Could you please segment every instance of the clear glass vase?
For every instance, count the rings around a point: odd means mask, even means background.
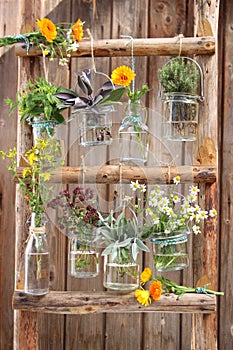
[[[77,117],[78,125],[80,136],[80,146],[86,147],[91,146],[110,145],[112,141],[112,114],[113,110],[112,106],[99,106],[88,109],[80,110],[77,113]]]
[[[198,123],[199,101],[198,103],[199,96],[187,94],[177,93],[165,93],[163,101],[163,115],[162,130],[162,134],[165,139],[176,141],[195,141],[197,136],[198,128]]]
[[[40,214],[36,215],[36,214],[32,212],[31,223],[29,230],[29,236],[26,247],[25,252],[25,268],[24,289],[25,293],[32,295],[43,295],[49,292],[50,268],[50,256],[49,249],[47,241],[47,236],[46,227],[43,223],[42,219],[40,219]]]
[[[69,239],[68,262],[68,272],[72,277],[81,278],[87,278],[94,277],[98,276],[99,272],[99,254],[96,249],[92,242],[84,242],[78,238],[73,237]]]
[[[139,264],[132,259],[131,255],[127,258],[122,258],[122,256],[114,257],[110,255],[106,255],[104,258],[104,284],[103,282],[104,287],[111,290],[115,290],[123,292],[129,292],[135,290],[139,287],[140,278],[139,271]]]
[[[134,101],[129,100],[127,114],[123,120],[119,129],[120,155],[120,161],[123,162],[135,164],[136,163],[143,164],[147,162],[148,157],[149,137],[149,133],[147,125],[144,122],[145,109],[142,108],[140,100]]]
[[[155,270],[162,272],[163,271],[184,270],[189,264],[189,257],[187,251],[187,242],[188,240],[187,233],[183,231],[177,231],[179,232],[174,232],[166,236],[163,232],[154,234],[154,238],[151,238],[151,242],[153,246],[153,254],[154,266]]]

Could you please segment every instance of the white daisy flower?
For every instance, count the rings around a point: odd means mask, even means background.
[[[177,186],[180,182],[180,176],[177,176],[173,178],[173,181]]]
[[[196,225],[195,224],[192,228],[193,232],[197,235],[197,234],[201,233],[200,227]]]
[[[209,212],[209,216],[211,217],[215,217],[217,214],[217,210],[215,209],[211,209]]]
[[[138,180],[136,180],[136,182],[131,181],[130,187],[133,191],[137,191],[135,190],[140,189],[140,185],[141,186],[138,182]]]
[[[145,184],[141,184],[140,187],[140,191],[142,192],[146,192],[146,185]]]
[[[193,185],[189,187],[190,193],[192,194],[196,194],[196,196],[199,191],[200,193],[200,188],[199,190],[197,186],[193,186]]]
[[[175,203],[175,204],[180,202],[181,201],[179,196],[178,195],[174,195],[172,198],[174,203]]]
[[[153,213],[151,209],[150,208],[146,208],[146,212],[145,210],[146,214],[146,217],[148,215],[152,215]]]
[[[68,61],[69,63],[68,59],[64,58],[60,58],[62,59],[59,59],[59,65],[64,66],[68,65]]]

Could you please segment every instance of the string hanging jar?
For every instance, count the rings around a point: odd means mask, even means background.
[[[120,161],[122,162],[143,164],[147,162],[148,155],[149,141],[149,133],[147,125],[144,123],[146,114],[146,109],[143,109],[140,100],[135,100],[133,101],[129,100],[128,103],[127,113],[123,120],[119,129],[120,156]]]
[[[204,83],[202,70],[199,64],[194,60],[189,57],[184,57],[178,56],[168,61],[159,71],[159,77],[161,85],[159,94],[162,100],[162,114],[163,118],[162,125],[162,136],[166,139],[174,141],[196,141],[198,130],[199,108],[199,102],[204,101]],[[198,80],[200,80],[200,86],[201,92],[200,97],[196,92],[198,85]],[[162,86],[163,91],[160,91]]]

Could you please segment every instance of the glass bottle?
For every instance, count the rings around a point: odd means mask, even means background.
[[[29,236],[27,244],[25,251],[25,270],[24,289],[25,293],[32,295],[43,295],[49,292],[50,265],[50,256],[49,249],[47,241],[46,233],[46,225],[43,225],[42,219],[39,214],[32,213],[31,220],[31,224],[29,230]]]
[[[129,100],[127,114],[123,120],[119,129],[120,155],[120,161],[122,162],[143,164],[147,162],[148,155],[149,139],[149,133],[148,128],[146,124],[144,124],[144,117],[146,109],[142,108],[140,100],[133,101]]]

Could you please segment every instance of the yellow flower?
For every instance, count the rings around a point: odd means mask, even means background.
[[[15,152],[16,154],[15,148],[12,150],[10,150],[7,156],[10,160],[11,159],[15,158],[15,154],[16,156]]]
[[[46,18],[44,18],[40,20],[37,20],[37,24],[40,30],[41,30],[41,34],[45,37],[48,42],[53,42],[53,41],[56,37],[57,36],[57,32],[55,24],[50,20]]]
[[[142,289],[137,289],[135,292],[135,297],[136,297],[138,302],[143,305],[146,306],[147,306],[152,303],[151,302],[149,291]]]
[[[27,157],[28,160],[30,165],[34,165],[33,164],[37,159],[37,158],[34,152],[30,153]]]
[[[49,181],[51,176],[51,174],[49,173],[44,173],[40,175],[42,176],[40,177],[43,177],[44,181]]]
[[[152,272],[150,268],[145,268],[143,272],[141,273],[140,278],[141,284],[144,284],[150,280],[152,276]]]
[[[113,70],[113,71],[111,75],[111,78],[114,84],[117,85],[121,85],[125,87],[129,86],[132,81],[133,81],[136,74],[134,73],[133,72],[131,68],[126,66],[120,66]]]
[[[159,300],[162,293],[162,283],[159,281],[156,280],[152,282],[150,286],[150,294],[154,301],[155,300]]]
[[[30,168],[24,168],[22,174],[22,176],[23,178],[28,177],[26,176],[31,174],[31,172]]]
[[[81,41],[83,37],[84,31],[83,33],[83,28],[84,22],[82,22],[79,18],[76,23],[72,26],[72,32],[74,36],[76,41]]]

